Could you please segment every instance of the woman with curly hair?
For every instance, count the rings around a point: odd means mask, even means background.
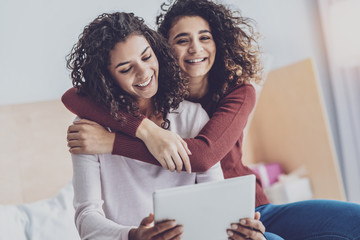
[[[166,12],[158,17],[159,31],[169,42],[183,72],[189,78],[189,95],[187,99],[201,104],[210,116],[210,120],[195,138],[181,139],[177,136],[152,124],[147,118],[126,118],[132,123],[122,126],[112,119],[108,112],[93,104],[86,98],[79,97],[70,90],[63,96],[63,100],[69,109],[81,116],[100,123],[109,122],[115,125],[116,134],[107,132],[93,121],[86,124],[80,122],[68,128],[75,132],[68,135],[70,151],[83,153],[96,152],[109,152],[134,158],[144,162],[161,165],[170,170],[180,170],[184,166],[187,171],[204,171],[220,161],[225,178],[247,175],[253,172],[241,162],[243,131],[249,115],[255,105],[255,90],[249,83],[260,79],[261,69],[256,41],[256,35],[251,24],[251,20],[231,11],[223,5],[214,3],[208,0],[177,0],[170,4],[163,4],[162,9]],[[335,201],[315,200],[282,205],[270,204],[261,186],[259,178],[257,178],[256,193],[256,211],[260,212],[267,232],[265,236],[269,239],[356,239],[360,236],[360,207],[356,204]],[[257,229],[252,219],[243,219],[228,229],[229,239],[261,239],[262,235]],[[123,142],[132,137],[132,146],[127,145]],[[87,138],[89,132],[94,134]],[[258,214],[255,220],[260,218]],[[98,109],[96,113],[93,109]]]
[[[142,19],[127,13],[114,13],[112,14],[103,14],[87,25],[68,58],[67,65],[72,70],[71,75],[73,83],[78,92],[79,96],[86,96],[110,110],[110,114],[122,124],[126,123],[125,115],[136,117],[141,114],[161,128],[168,129],[174,131],[182,137],[194,137],[204,125],[209,118],[201,105],[182,100],[187,94],[186,81],[181,76],[179,67],[165,39],[145,25]],[[166,221],[152,225],[153,215],[146,217],[152,210],[152,193],[159,189],[224,179],[219,163],[204,173],[174,173],[157,166],[116,155],[106,154],[72,154],[75,216],[76,226],[82,239],[122,239],[126,240],[169,239],[180,239],[184,227],[176,224],[175,220]],[[194,124],[188,120],[197,120]]]

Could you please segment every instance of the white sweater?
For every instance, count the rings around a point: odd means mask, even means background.
[[[72,154],[74,174],[73,172],[75,219],[76,226],[82,239],[121,240],[128,240],[128,233],[131,228],[138,226],[143,218],[153,212],[152,193],[157,189],[173,187],[223,179],[223,174],[219,163],[214,166],[208,171],[204,173],[193,173],[189,174],[185,172],[178,173],[165,170],[160,167],[124,157],[110,154],[92,155]],[[168,118],[170,121],[170,130],[177,133],[183,138],[190,138],[196,136],[208,120],[207,113],[202,108],[200,104],[185,101],[181,103],[179,108],[169,113]]]

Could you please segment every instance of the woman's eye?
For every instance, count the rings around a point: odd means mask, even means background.
[[[180,39],[175,43],[180,44],[184,44],[185,43],[189,41],[186,39]]]
[[[143,58],[143,61],[145,61],[149,60],[152,56],[151,54],[148,56]]]
[[[130,67],[124,70],[121,70],[120,73],[126,73],[130,71],[132,67]]]
[[[209,40],[211,38],[208,36],[204,36],[200,37],[200,40]]]

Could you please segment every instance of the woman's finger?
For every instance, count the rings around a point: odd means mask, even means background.
[[[172,156],[173,161],[176,167],[176,171],[178,172],[182,172],[181,171],[183,167],[183,162],[178,153],[179,152],[174,152]]]
[[[185,142],[187,141],[185,141],[178,135],[177,135],[181,142],[184,148],[188,155],[192,155],[192,154],[189,148],[188,149],[188,144]]]
[[[93,129],[91,125],[87,124],[80,124],[76,125],[71,125],[68,127],[68,131],[66,132],[71,133],[76,133],[76,132],[80,134],[82,134],[90,131],[91,133],[91,129]]]
[[[67,135],[67,141],[76,140],[80,139],[80,134],[79,136],[78,132],[69,132]]]
[[[165,159],[161,159],[161,162],[159,159],[158,161],[162,167],[163,169],[168,170],[168,167]]]
[[[177,225],[176,221],[174,220],[166,220],[168,221],[159,222],[161,223],[156,223],[154,227],[152,227],[150,235],[155,236],[156,236],[167,231],[176,227]]]
[[[164,158],[165,161],[167,165],[167,168],[172,172],[176,171],[175,170],[175,165],[171,156],[167,154],[166,155]]]
[[[239,224],[245,227],[246,227],[255,229],[263,233],[265,232],[265,227],[260,220],[249,218],[245,218],[247,219],[240,219]]]
[[[69,152],[73,154],[79,154],[83,153],[83,151],[81,147],[71,147],[73,148],[69,148]]]
[[[80,147],[81,147],[82,143],[81,145],[81,141],[77,140],[72,140],[68,141],[67,147],[68,146],[69,148]]]
[[[228,239],[231,240],[246,240],[246,237],[241,234],[238,233],[233,231],[230,229],[227,230]]]
[[[188,157],[189,151],[191,155],[191,153],[188,149],[187,143],[179,136],[177,134],[177,137],[179,140],[181,144],[178,147],[178,153],[182,161],[185,168],[186,172],[191,173],[191,166],[189,156]]]
[[[173,228],[167,230],[157,235],[152,238],[154,240],[172,240],[181,239],[181,235],[183,234],[184,230],[183,226],[179,225],[178,225]]]
[[[232,232],[234,236],[237,236],[233,239],[241,239],[243,238],[248,239],[259,240],[263,239],[263,234],[260,230],[250,227],[246,227],[236,223],[237,224],[233,223],[235,224],[231,224],[231,229],[227,230]]]
[[[72,132],[76,132],[80,131],[81,127],[78,125],[71,125],[68,127],[68,131],[66,132],[70,133]]]

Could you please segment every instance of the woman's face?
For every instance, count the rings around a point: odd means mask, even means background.
[[[198,78],[207,79],[208,74],[215,61],[216,47],[208,22],[204,19],[198,16],[185,16],[177,20],[170,30],[169,33],[169,42],[179,62],[181,69],[191,78]]]
[[[148,99],[154,96],[158,89],[158,61],[149,43],[143,36],[137,35],[131,35],[123,42],[118,42],[110,52],[110,65],[108,68],[112,76],[122,89],[137,99]]]

